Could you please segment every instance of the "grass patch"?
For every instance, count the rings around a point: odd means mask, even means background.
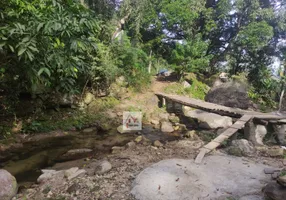
[[[112,108],[120,103],[120,101],[114,97],[103,97],[105,98],[100,98],[96,99],[90,104],[88,109],[90,113],[91,112],[101,112]]]
[[[194,77],[190,78],[189,76],[187,81],[192,85],[190,87],[184,88],[182,83],[177,83],[167,86],[164,91],[165,93],[182,95],[184,96],[188,96],[192,98],[204,100],[205,96],[209,90],[209,87],[205,84],[199,81]]]

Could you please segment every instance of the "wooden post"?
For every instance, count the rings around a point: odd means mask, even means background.
[[[166,108],[167,112],[172,113],[174,112],[174,107],[173,106],[174,102],[172,100],[168,99],[166,99]]]
[[[166,105],[166,101],[165,98],[161,97],[162,96],[157,96],[159,100],[158,103],[158,107],[161,108],[165,106]]]

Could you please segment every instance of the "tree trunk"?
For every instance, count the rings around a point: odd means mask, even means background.
[[[151,74],[152,60],[151,61],[152,55],[152,50],[150,51],[149,60],[148,73]]]
[[[128,13],[128,14],[117,22],[117,25],[116,30],[113,34],[111,40],[112,38],[112,41],[118,37],[120,32],[122,32],[121,38],[123,35],[123,28],[126,21],[130,15],[130,13]],[[121,40],[122,42],[122,37]]]
[[[285,89],[283,89],[280,96],[280,101],[279,101],[279,110],[278,111],[281,112],[282,109],[283,97],[284,97]],[[284,85],[284,84],[283,84]],[[284,86],[283,87],[284,87]]]
[[[281,77],[282,85],[282,91],[280,97],[279,104],[279,108],[278,112],[281,112],[282,108],[283,99],[285,91],[285,84],[284,80],[285,81],[284,79],[286,75],[286,61],[284,64],[284,70],[281,76],[283,77]]]

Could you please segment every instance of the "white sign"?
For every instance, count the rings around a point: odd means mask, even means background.
[[[123,112],[123,130],[142,130],[142,113],[140,112]]]

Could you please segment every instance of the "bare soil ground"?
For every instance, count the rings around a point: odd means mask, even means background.
[[[179,158],[186,159],[194,159],[198,152],[198,150],[205,142],[198,140],[183,139],[170,142],[166,142],[163,147],[155,147],[149,143],[145,144],[141,143],[134,145],[136,146],[126,148],[116,153],[107,155],[107,156],[70,162],[66,165],[58,166],[54,168],[58,170],[67,167],[79,167],[85,169],[90,163],[105,160],[109,161],[112,165],[112,169],[108,172],[102,175],[86,175],[69,181],[60,177],[60,176],[43,184],[36,184],[27,189],[22,189],[15,199],[20,200],[26,199],[29,200],[103,200],[107,199],[122,200],[134,200],[130,193],[135,178],[141,171],[155,163],[165,159]],[[140,109],[145,112],[151,114],[157,107],[157,102],[154,93],[163,91],[165,87],[172,83],[165,81],[155,81],[154,79],[150,90],[141,94],[137,94],[127,99],[123,100],[121,104],[115,108],[112,112],[121,112],[133,106]],[[245,158],[245,163],[250,162],[254,162],[261,163],[275,167],[283,167],[282,158],[273,158],[257,156],[258,157]],[[215,154],[221,154],[220,150],[212,153]]]

